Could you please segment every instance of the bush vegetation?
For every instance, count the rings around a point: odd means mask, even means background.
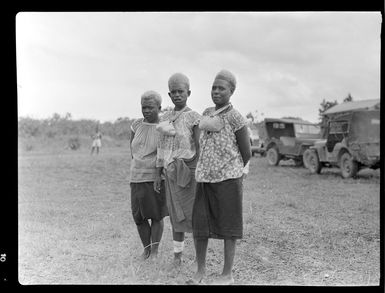
[[[101,123],[98,120],[86,119],[73,120],[70,113],[63,116],[55,113],[50,118],[44,119],[36,119],[28,117],[20,117],[18,120],[18,129],[19,151],[24,152],[37,151],[49,148],[58,149],[64,149],[77,150],[84,146],[89,147],[93,135],[98,128],[101,132],[103,137],[103,146],[115,146],[119,147],[127,145],[130,137],[130,126],[134,120],[127,117],[121,117],[112,122],[107,122]]]
[[[127,117],[121,117],[112,122],[107,122],[101,123],[97,120],[87,119],[73,120],[69,112],[65,116],[61,116],[55,112],[52,117],[45,119],[35,119],[28,117],[20,117],[18,121],[18,136],[23,138],[38,137],[54,138],[60,136],[91,136],[98,127],[104,136],[108,136],[113,139],[129,139],[130,135],[130,128],[131,124],[134,120]]]

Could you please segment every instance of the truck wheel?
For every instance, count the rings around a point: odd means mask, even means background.
[[[277,147],[271,147],[273,148],[269,148],[266,155],[267,157],[268,163],[273,166],[277,166],[281,158],[281,156],[276,148]]]
[[[322,166],[319,160],[319,158],[317,152],[313,150],[309,150],[309,152],[306,156],[306,166],[310,171],[311,173],[315,174],[315,173],[319,174],[321,172]]]
[[[302,159],[303,159],[303,165],[306,167],[304,168],[308,168],[308,157],[311,151],[312,150],[308,149],[304,151]]]
[[[358,164],[348,152],[346,152],[341,156],[340,163],[341,174],[343,178],[351,178],[356,176],[358,171]]]

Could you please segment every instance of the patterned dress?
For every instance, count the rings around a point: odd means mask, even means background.
[[[225,239],[242,239],[243,231],[242,204],[243,192],[242,178],[244,166],[243,160],[236,139],[235,132],[239,130],[247,124],[246,120],[235,108],[230,108],[217,115],[222,119],[224,126],[219,132],[202,131],[200,138],[200,154],[197,165],[196,172],[196,176],[197,186],[192,218],[193,232],[194,237]],[[209,115],[215,111],[214,107],[206,109],[202,116]]]
[[[228,179],[242,177],[244,165],[242,158],[236,139],[235,132],[245,126],[247,123],[246,119],[235,109],[231,107],[229,110],[223,112],[218,115],[222,120],[224,124],[224,128],[218,132],[214,132],[202,131],[200,138],[200,156],[198,160],[196,171],[196,182],[220,182]],[[210,107],[203,112],[203,116],[208,116],[215,111],[215,107]]]

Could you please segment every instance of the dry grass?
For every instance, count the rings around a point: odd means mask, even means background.
[[[121,147],[103,148],[99,156],[90,156],[88,148],[75,151],[65,150],[58,153],[28,151],[19,155],[19,281],[23,284],[183,284],[195,271],[193,246],[191,234],[187,234],[183,266],[179,269],[170,268],[172,257],[172,240],[169,219],[165,218],[165,228],[158,258],[144,262],[139,260],[142,248],[130,210],[130,191],[128,179],[130,162],[129,149]],[[250,173],[244,184],[244,238],[238,242],[234,270],[235,284],[256,285],[378,285],[380,274],[380,234],[379,211],[380,171],[362,171],[358,179],[343,180],[336,169],[326,169],[319,175],[310,175],[307,170],[287,163],[277,167],[270,167],[263,158],[253,156],[250,167]],[[207,257],[207,280],[209,280],[221,273],[223,262],[223,242],[210,239]]]

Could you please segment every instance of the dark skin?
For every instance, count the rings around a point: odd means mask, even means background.
[[[215,109],[217,110],[224,107],[230,103],[230,98],[234,91],[230,83],[225,80],[217,79],[213,82],[211,93],[212,99],[215,105]],[[220,277],[217,281],[218,284],[222,284],[231,283],[233,279],[232,274],[232,270],[235,253],[236,241],[235,239],[224,239],[224,265],[222,273]],[[197,271],[191,280],[195,283],[200,283],[204,276],[206,271],[206,257],[208,242],[208,238],[194,238],[194,242],[196,251],[197,265]],[[235,132],[236,140],[245,166],[251,157],[251,152],[249,140],[249,135],[247,130],[247,126],[245,126]]]
[[[137,230],[143,245],[145,247],[142,256],[143,260],[149,257],[155,257],[158,255],[158,251],[159,243],[162,237],[164,226],[163,220],[157,221],[151,218],[151,223],[147,220],[143,221],[143,223],[137,225]],[[153,99],[143,100],[141,105],[142,109],[142,113],[144,118],[143,122],[154,123],[159,123],[159,112],[161,108],[158,102]],[[134,138],[135,134],[131,129],[130,146]],[[132,147],[131,150],[132,153]]]
[[[174,105],[174,110],[179,111],[183,109],[187,104],[187,100],[191,93],[187,85],[183,83],[175,83],[170,86],[168,94],[172,101]],[[199,156],[199,141],[200,131],[198,126],[193,126],[193,138],[195,143],[197,155],[195,156]],[[185,237],[185,232],[177,232],[173,230],[173,240],[180,242],[184,241]],[[163,168],[158,168],[158,178],[156,181],[154,186],[155,190],[158,190],[160,182],[160,178],[163,170]],[[181,257],[182,253],[174,253],[174,263],[178,265],[181,263]]]
[[[230,98],[235,90],[231,86],[229,82],[220,79],[216,79],[213,84],[211,93],[213,101],[215,105],[215,109],[217,110],[224,107],[230,103]],[[251,157],[251,153],[250,142],[249,134],[247,130],[247,126],[242,127],[242,128],[235,132],[237,143],[245,166]]]

